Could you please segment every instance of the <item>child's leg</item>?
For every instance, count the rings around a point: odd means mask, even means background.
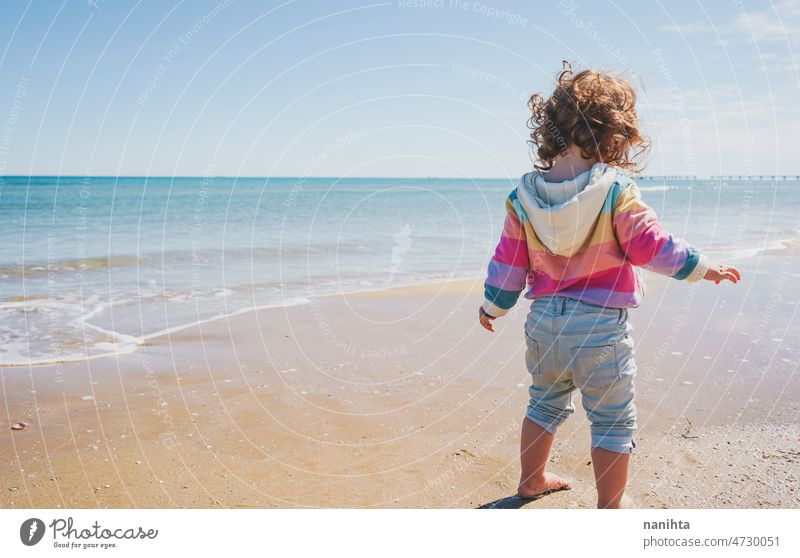
[[[597,447],[594,447],[591,453],[598,495],[597,507],[603,509],[620,508],[622,502],[627,480],[630,454],[616,452]]]
[[[584,364],[575,375],[581,391],[583,406],[592,425],[592,457],[598,494],[598,508],[619,508],[623,500],[631,452],[635,446],[633,435],[636,425],[636,409],[634,403],[634,386],[635,364],[633,360],[632,341],[626,337],[620,342],[604,346],[582,348],[579,352]]]
[[[573,412],[572,393],[575,389],[569,368],[559,357],[557,338],[560,334],[550,331],[554,317],[553,310],[561,304],[543,299],[532,303],[525,328],[526,350],[525,359],[527,368],[532,377],[529,392],[530,400],[522,426],[520,451],[521,473],[518,494],[525,498],[533,498],[552,491],[568,489],[569,485],[567,481],[553,474],[544,472],[557,428]]]
[[[554,474],[545,471],[546,465],[554,439],[554,435],[550,433],[527,417],[523,419],[520,450],[521,460],[521,477],[518,489],[519,496],[526,498],[533,498],[553,491],[569,489],[569,483],[564,479]]]

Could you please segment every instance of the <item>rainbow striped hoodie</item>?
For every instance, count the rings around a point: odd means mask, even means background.
[[[559,295],[602,306],[621,308],[639,306],[644,294],[643,280],[637,267],[691,282],[701,279],[709,268],[707,259],[686,242],[671,235],[659,224],[655,212],[642,201],[638,188],[631,178],[619,172],[615,167],[599,163],[573,180],[560,183],[547,183],[537,171],[523,175],[518,186],[506,199],[506,214],[502,236],[488,267],[483,308],[489,316],[500,317],[509,311],[527,285],[526,299]]]

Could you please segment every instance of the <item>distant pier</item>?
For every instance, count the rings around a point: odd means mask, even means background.
[[[709,180],[751,180],[774,181],[778,180],[795,181],[800,180],[800,175],[712,175]]]
[[[716,180],[720,181],[729,180],[748,180],[771,181],[800,181],[800,175],[713,175],[707,178],[694,175],[643,175],[638,177],[639,180],[658,181],[667,181],[671,180],[684,181],[707,180]]]

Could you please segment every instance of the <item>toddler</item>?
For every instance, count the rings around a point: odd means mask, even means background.
[[[636,410],[634,404],[635,361],[627,310],[640,305],[645,289],[638,267],[681,280],[740,281],[738,270],[708,261],[707,257],[660,226],[654,211],[643,202],[636,184],[625,172],[635,170],[634,159],[646,150],[647,142],[639,133],[634,88],[625,80],[591,69],[574,74],[566,62],[549,99],[535,93],[530,99],[532,139],[538,161],[534,172],[523,175],[517,188],[507,197],[504,230],[489,267],[485,287],[485,300],[479,312],[480,324],[493,332],[493,320],[507,313],[527,285],[525,297],[532,300],[525,327],[526,365],[531,375],[530,399],[521,434],[521,476],[517,495],[532,499],[570,486],[567,480],[544,470],[557,428],[573,411],[572,394],[577,387],[591,427],[591,452],[600,509],[622,507],[630,455],[635,446]]]

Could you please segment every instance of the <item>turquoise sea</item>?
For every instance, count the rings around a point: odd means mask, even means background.
[[[255,308],[301,304],[316,295],[481,276],[498,238],[504,214],[504,198],[516,184],[510,179],[163,178],[109,177],[2,177],[0,187],[0,365],[25,365],[72,361],[130,352],[149,337]],[[800,183],[786,180],[643,180],[638,181],[645,201],[655,208],[667,229],[715,257],[729,261],[752,256],[800,238],[797,211],[800,206]]]

